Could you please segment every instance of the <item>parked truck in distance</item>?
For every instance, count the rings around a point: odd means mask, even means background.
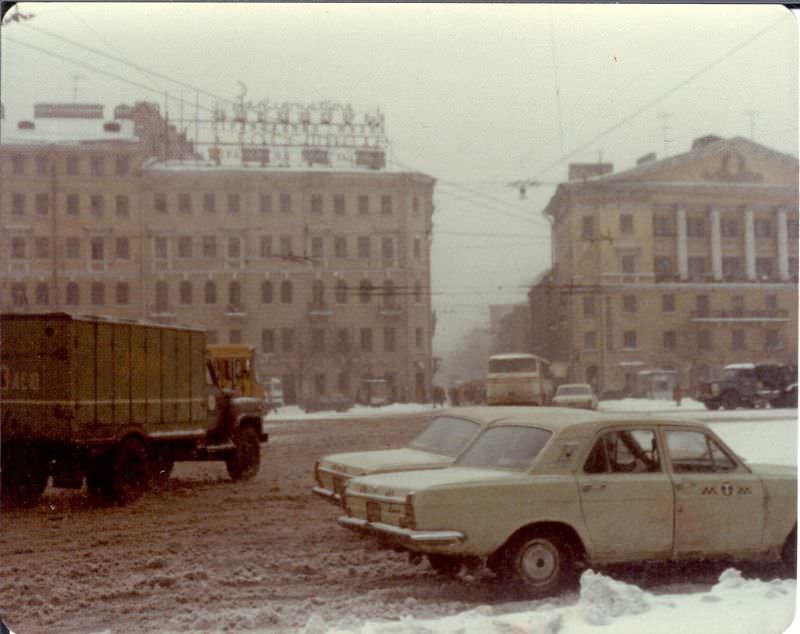
[[[199,329],[95,317],[79,317],[61,313],[0,315],[0,402],[3,406],[0,433],[0,500],[4,506],[35,505],[51,477],[57,487],[81,488],[85,480],[91,496],[123,504],[138,498],[152,482],[168,478],[175,461],[223,460],[233,481],[254,478],[260,465],[260,443],[268,440],[262,429],[261,404],[257,398],[239,395],[221,384],[207,356],[205,332]]]
[[[797,366],[772,363],[737,363],[724,366],[721,379],[704,382],[700,385],[696,398],[705,404],[707,409],[715,410],[721,407],[725,409],[735,409],[739,407],[797,407]]]

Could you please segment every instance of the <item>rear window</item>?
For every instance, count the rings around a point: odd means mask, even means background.
[[[511,359],[490,359],[489,364],[489,373],[516,372],[537,372],[537,364],[536,359],[524,358],[513,358]]]
[[[426,429],[417,436],[409,445],[412,448],[442,455],[454,457],[458,455],[474,437],[480,429],[480,425],[476,422],[464,419],[448,417],[438,417],[431,422]]]
[[[469,448],[457,459],[456,464],[460,466],[471,467],[484,467],[514,470],[527,470],[546,444],[553,432],[540,428],[509,425],[504,425],[486,429]]]

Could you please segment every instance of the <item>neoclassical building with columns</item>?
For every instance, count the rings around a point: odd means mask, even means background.
[[[591,382],[600,392],[627,394],[641,392],[644,376],[668,376],[687,391],[731,362],[797,362],[798,267],[798,159],[739,137],[728,139],[710,136],[696,139],[688,152],[658,161],[653,154],[642,157],[632,169],[614,173],[610,164],[571,165],[569,181],[561,184],[544,211],[553,224],[553,265],[530,290],[533,350],[557,362],[570,380]]]

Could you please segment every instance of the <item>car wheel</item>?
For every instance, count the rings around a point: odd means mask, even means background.
[[[786,539],[781,552],[781,557],[789,577],[795,578],[797,574],[797,529],[795,527]]]
[[[235,434],[233,440],[235,447],[233,455],[226,461],[226,465],[229,475],[233,481],[249,480],[255,477],[259,471],[260,461],[260,444],[258,436],[254,429],[250,427],[239,428]]]
[[[457,558],[451,556],[435,554],[428,554],[427,558],[432,568],[436,573],[444,576],[455,577],[460,571],[462,567],[462,562]]]
[[[564,539],[558,533],[551,531],[540,531],[522,535],[511,542],[506,548],[500,569],[501,576],[509,579],[516,583],[526,596],[533,597],[540,597],[552,595],[572,584],[575,578],[572,552]]]

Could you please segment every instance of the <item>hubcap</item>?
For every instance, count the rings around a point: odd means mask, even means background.
[[[557,551],[551,543],[541,540],[533,540],[527,546],[522,554],[520,562],[523,574],[527,579],[536,584],[542,584],[551,580],[557,572],[559,560]]]

